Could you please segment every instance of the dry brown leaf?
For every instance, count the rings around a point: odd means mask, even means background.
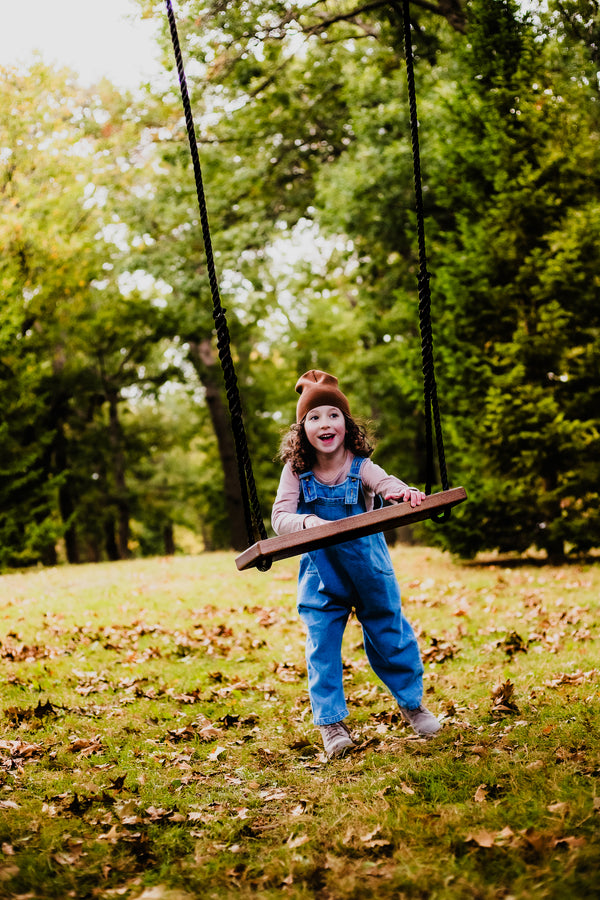
[[[245,808],[238,808],[236,811],[236,818],[244,819],[248,818],[250,814],[250,810],[248,808],[244,807]]]
[[[527,643],[515,630],[514,632],[509,633],[506,638],[498,643],[498,647],[503,650],[510,657],[511,657],[520,652],[527,652]]]
[[[118,831],[118,825],[114,824],[109,831],[100,835],[95,839],[98,841],[107,841],[108,843],[115,844],[123,837],[123,833]]]
[[[424,662],[434,663],[438,664],[450,659],[453,659],[457,649],[450,641],[442,640],[432,637],[430,646],[422,652],[422,657]]]
[[[481,829],[476,832],[470,833],[465,837],[465,843],[473,842],[483,848],[489,848],[493,847],[497,833],[491,832],[484,829]]]
[[[203,741],[209,742],[215,740],[223,736],[223,731],[209,724],[204,726],[197,732],[197,736]]]
[[[310,841],[310,837],[305,834],[295,836],[291,834],[286,842],[286,843],[290,848],[294,849],[299,847],[305,844]]]
[[[547,806],[547,810],[552,813],[558,813],[566,811],[568,808],[568,804],[565,802],[557,802]]]
[[[392,846],[389,840],[381,836],[381,828],[378,826],[372,831],[360,836],[360,840],[363,846],[367,849],[372,849]]]
[[[136,896],[135,900],[195,900],[195,896],[184,891],[177,889],[170,888],[165,885],[158,885],[144,889],[142,893]]]
[[[210,754],[209,752],[208,759],[211,761],[217,761],[222,755],[226,753],[226,748],[222,746],[218,745]]]
[[[154,822],[159,821],[166,818],[170,815],[171,811],[163,808],[158,808],[151,806],[147,808],[146,807],[145,812],[148,817],[150,821]]]
[[[260,792],[259,795],[265,802],[270,802],[278,800],[287,799],[288,795],[286,791],[282,789],[275,789],[273,790],[265,790]]]
[[[474,801],[478,803],[486,802],[487,798],[487,787],[485,784],[481,784],[477,789],[474,796]]]
[[[78,852],[58,852],[52,855],[52,859],[59,865],[64,866],[72,866],[76,864],[81,854],[81,850]]]
[[[199,821],[204,821],[205,817],[205,813],[198,811],[189,812],[187,817],[188,821],[196,822]]]
[[[514,838],[514,833],[509,826],[505,826],[496,836],[496,843],[504,843]]]
[[[594,680],[598,677],[598,670],[593,669],[586,672],[579,670],[573,673],[561,673],[553,679],[549,680],[544,683],[546,687],[556,688],[562,685],[576,685],[585,683]]]
[[[20,872],[20,869],[17,865],[9,864],[4,866],[0,866],[0,882],[8,881],[18,876]]]
[[[290,815],[296,817],[303,815],[306,810],[308,803],[308,801],[302,798],[292,810],[291,809]]]
[[[78,738],[76,737],[72,738],[68,747],[68,751],[74,753],[78,753],[86,757],[103,750],[100,736],[97,736],[91,739]]]
[[[505,682],[500,684],[495,687],[492,692],[492,715],[497,718],[510,714],[520,713],[520,711],[514,699],[514,685],[508,678]]]
[[[587,840],[583,837],[565,836],[567,837],[558,838],[554,840],[553,845],[555,846],[559,846],[563,844],[567,845],[570,849],[576,849],[585,845]]]

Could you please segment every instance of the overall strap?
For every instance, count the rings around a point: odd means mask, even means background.
[[[317,492],[313,474],[312,471],[308,471],[299,476],[304,501],[308,503],[317,499]]]
[[[345,505],[354,505],[358,502],[359,492],[361,485],[360,470],[365,460],[363,457],[354,457],[349,473],[346,480],[346,484]]]

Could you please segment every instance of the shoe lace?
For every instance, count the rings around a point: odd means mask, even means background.
[[[349,734],[348,729],[342,721],[326,726],[328,735],[332,737],[341,736],[345,736]]]

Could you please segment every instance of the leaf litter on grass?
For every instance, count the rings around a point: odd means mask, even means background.
[[[414,737],[366,663],[358,622],[350,622],[344,653],[344,677],[357,749],[344,759],[327,762],[312,724],[306,690],[302,631],[294,609],[294,571],[241,577],[233,572],[229,554],[57,570],[47,577],[19,576],[19,590],[27,595],[26,618],[15,597],[3,606],[0,666],[4,676],[4,739],[0,744],[1,896],[139,896],[180,891],[192,896],[274,896],[336,898],[423,896],[444,898],[584,896],[593,879],[591,860],[598,857],[598,674],[597,603],[600,574],[597,567],[538,570],[460,567],[435,551],[412,548],[393,551],[401,569],[428,572],[410,583],[403,600],[423,647],[427,704],[443,715],[443,733],[430,743]]]

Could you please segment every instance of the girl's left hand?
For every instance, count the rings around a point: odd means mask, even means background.
[[[385,496],[385,500],[399,502],[410,502],[411,507],[418,507],[426,496],[427,495],[418,489],[407,487],[405,490],[391,493]]]

